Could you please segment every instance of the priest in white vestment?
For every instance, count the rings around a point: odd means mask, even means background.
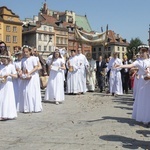
[[[67,87],[66,92],[69,94],[77,94],[79,92],[78,85],[78,78],[79,80],[78,73],[78,56],[77,58],[75,50],[71,50],[71,56],[66,63],[66,66],[68,70],[67,77]]]
[[[113,54],[113,58],[109,61],[108,68],[108,70],[111,69],[110,72],[110,76],[109,80],[110,86],[110,93],[112,93],[112,96],[117,95],[121,95],[123,94],[122,85],[121,73],[120,70],[122,69],[118,68],[115,68],[116,65],[122,65],[122,63],[121,59],[118,58],[118,53],[114,52]]]
[[[82,94],[86,93],[87,89],[86,84],[86,70],[89,65],[89,64],[85,56],[86,55],[83,55],[80,48],[79,47],[77,56],[78,58],[79,67],[78,71],[79,79],[78,83],[79,93],[84,93]]]

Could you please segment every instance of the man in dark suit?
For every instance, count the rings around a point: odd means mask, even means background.
[[[129,74],[129,70],[130,69],[124,68],[121,70],[122,80],[123,92],[127,94],[128,94],[129,84],[130,77]],[[130,64],[128,60],[127,61],[127,57],[126,54],[123,58],[123,62],[122,63],[126,65],[126,64]]]
[[[105,72],[106,64],[103,60],[103,57],[101,56],[99,56],[99,59],[96,63],[96,75],[98,83],[98,87],[99,87],[101,93],[104,89],[105,83]]]

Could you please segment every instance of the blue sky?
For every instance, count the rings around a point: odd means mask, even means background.
[[[99,33],[102,26],[105,30],[107,23],[109,29],[114,31],[122,37],[127,39],[129,43],[131,39],[132,38],[136,38],[136,37],[140,38],[143,43],[148,44],[147,40],[148,40],[149,36],[148,33],[150,21],[150,0],[46,0],[49,9],[54,10],[63,11],[67,10],[74,11],[76,14],[81,15],[87,15],[90,24],[92,29],[95,31],[99,31]],[[0,0],[0,6],[6,6],[10,9],[15,13],[20,16],[20,19],[29,18],[33,18],[34,15],[37,15],[41,7],[43,2],[45,2],[45,0]]]

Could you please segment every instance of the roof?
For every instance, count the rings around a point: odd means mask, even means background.
[[[108,32],[108,39],[109,41],[107,42],[114,44],[112,43],[118,44],[116,43],[120,44],[127,45],[129,44],[126,39],[123,39],[120,35],[115,33],[114,31],[110,30]]]
[[[45,22],[50,22],[54,27],[58,27],[59,26],[55,23],[58,22],[60,21],[59,18],[61,16],[62,16],[66,15],[66,11],[64,12],[56,11],[52,10],[48,10],[48,8],[46,2],[43,4],[43,8],[41,10],[43,18],[47,21]],[[69,26],[71,27],[76,26],[80,28],[84,28],[82,29],[87,32],[91,32],[92,31],[91,27],[89,23],[86,14],[85,16],[77,15],[75,13],[75,24],[71,24],[65,21],[64,21],[61,23],[62,27],[63,28],[67,28],[65,27]],[[56,19],[53,15],[53,13],[56,13],[59,17]]]
[[[86,16],[76,15],[75,16],[76,25],[79,27],[80,27],[84,28],[82,29],[88,32],[91,32],[92,30],[90,25]]]
[[[13,14],[14,16],[19,18],[20,17],[13,12],[12,11],[12,10],[7,8],[6,6],[4,6],[0,7],[1,12],[0,10],[0,15],[5,15],[3,13],[3,9],[6,9],[11,12],[12,16]]]
[[[55,27],[58,26],[54,23],[58,21],[57,19],[51,16],[44,14],[41,15],[45,20],[42,21],[42,23],[46,22],[44,23],[49,23],[51,25]]]
[[[54,17],[44,14],[42,14],[42,15],[45,20],[43,21],[42,22],[42,23],[46,23],[50,25],[51,25],[56,28],[56,27],[59,28],[66,30],[67,30],[66,28],[69,24],[70,26],[70,24],[66,22],[62,22],[62,27],[59,27],[56,23],[60,21],[58,20]]]

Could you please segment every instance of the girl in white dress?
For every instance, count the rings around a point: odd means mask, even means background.
[[[45,95],[45,100],[48,100],[54,102],[58,105],[60,101],[61,102],[64,101],[65,97],[64,99],[64,74],[63,70],[65,70],[65,64],[64,60],[61,56],[59,50],[56,50],[53,54],[53,56],[49,63],[50,70],[48,82]]]
[[[17,110],[18,112],[21,108],[21,111],[23,107],[22,96],[21,92],[22,94],[22,92],[20,87],[21,83],[22,80],[18,77],[19,78],[14,79],[13,82],[15,95],[16,105]],[[22,55],[22,51],[21,50],[19,51],[14,54],[15,58],[14,62],[13,63],[17,72],[18,75],[19,71],[20,69],[21,71],[21,63]]]
[[[149,92],[150,86],[150,80],[146,80],[147,72],[147,68],[150,67],[150,61],[148,57],[148,46],[143,45],[139,47],[141,57],[142,58],[137,60],[131,64],[127,65],[122,65],[118,67],[121,68],[129,68],[136,67],[140,70],[138,71],[139,77],[138,84],[136,90],[135,100],[134,102],[133,109],[132,118],[139,122],[141,122],[147,125],[150,121],[150,90]]]
[[[20,73],[20,77],[23,79],[21,83],[21,88],[23,92],[23,110],[20,110],[20,111],[25,113],[32,112],[41,112],[42,110],[41,96],[40,85],[38,70],[38,61],[35,56],[31,56],[31,47],[30,47],[26,45],[24,46],[23,47],[23,52],[24,58],[22,60],[22,72]]]
[[[14,89],[12,80],[13,78],[17,78],[17,73],[13,64],[10,63],[11,60],[9,56],[0,56],[2,64],[1,62],[0,67],[0,120],[15,119],[17,116],[17,114],[15,100]]]

